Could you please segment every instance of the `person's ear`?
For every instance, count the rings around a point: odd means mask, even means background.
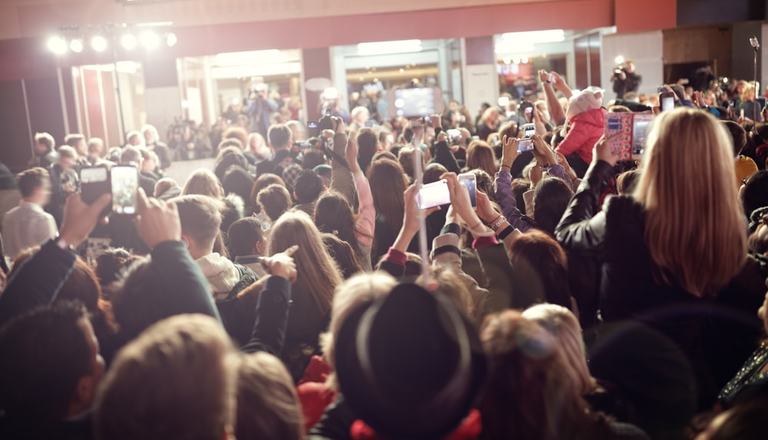
[[[254,249],[255,253],[258,255],[265,255],[266,249],[266,241],[264,240],[260,240],[255,244]]]
[[[188,250],[190,247],[190,240],[188,236],[183,234],[182,234],[181,239],[182,243],[183,241]]]
[[[90,408],[93,401],[97,385],[98,385],[96,377],[93,375],[89,375],[83,376],[78,380],[74,395],[73,395],[69,405],[69,416],[73,416],[85,412]]]

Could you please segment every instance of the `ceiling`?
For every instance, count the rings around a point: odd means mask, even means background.
[[[550,2],[554,0],[389,0],[385,1],[375,0],[134,0],[130,1],[120,0],[0,0],[0,39],[35,37],[53,32],[63,26],[82,26],[115,23],[133,23],[171,21],[178,26],[265,21],[301,18],[372,14],[518,3]]]

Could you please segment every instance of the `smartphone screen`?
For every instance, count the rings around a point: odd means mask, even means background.
[[[435,182],[428,184],[422,186],[417,196],[417,204],[420,209],[425,209],[450,203],[450,195],[446,180],[440,180]]]
[[[526,123],[521,126],[521,129],[523,133],[524,138],[529,139],[535,134],[535,124],[531,123]]]
[[[106,167],[101,166],[97,167],[88,167],[81,169],[80,173],[81,191],[81,196],[84,202],[88,204],[91,204],[103,194],[109,193],[110,189],[109,173]]]
[[[662,101],[661,105],[663,113],[664,112],[674,110],[675,105],[674,98],[673,96],[665,96],[667,97],[662,97]]]
[[[111,178],[113,205],[113,212],[120,214],[132,215],[136,213],[136,206],[138,186],[138,173],[136,167],[126,166],[116,166],[111,168]]]
[[[519,153],[527,151],[530,151],[534,149],[533,141],[530,139],[522,139],[518,142],[518,145],[517,149]]]
[[[458,176],[459,182],[463,184],[468,190],[472,207],[477,207],[477,190],[476,175],[473,173],[465,173]]]
[[[639,155],[643,154],[649,129],[652,121],[653,121],[653,115],[647,114],[635,114],[633,120],[633,129],[631,150],[633,155]]]

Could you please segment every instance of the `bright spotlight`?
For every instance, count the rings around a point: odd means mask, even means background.
[[[51,36],[47,41],[46,45],[47,45],[48,50],[57,55],[63,55],[67,52],[68,48],[67,42],[63,37],[59,36]]]
[[[108,41],[104,36],[100,35],[96,35],[91,38],[90,43],[92,49],[97,52],[103,52],[107,49],[108,45]]]
[[[81,53],[84,49],[84,44],[82,39],[78,38],[71,40],[69,44],[69,48],[72,52],[77,53]]]
[[[153,50],[159,47],[160,43],[160,39],[159,35],[155,32],[151,30],[144,30],[139,36],[139,41],[143,47],[147,50]]]
[[[131,50],[135,49],[138,43],[136,36],[130,33],[125,33],[127,34],[122,35],[120,41],[122,47],[126,50]]]
[[[619,65],[624,64],[625,60],[624,56],[620,55],[619,55],[615,57],[614,61],[616,65]]]
[[[176,34],[171,32],[166,35],[166,43],[168,47],[173,47],[177,44],[178,40]]]

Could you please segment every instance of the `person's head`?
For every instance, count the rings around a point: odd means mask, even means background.
[[[86,140],[84,135],[77,133],[73,134],[70,134],[65,137],[64,143],[69,146],[75,149],[79,156],[83,157],[87,155],[87,145]]]
[[[157,129],[153,125],[147,124],[142,127],[141,132],[144,138],[144,144],[148,146],[154,145],[160,141],[160,138]]]
[[[355,123],[360,126],[364,126],[370,117],[370,113],[366,107],[359,106],[352,109],[350,113],[350,117],[353,123]]]
[[[370,128],[363,128],[357,133],[358,155],[358,162],[363,172],[366,172],[371,162],[374,155],[378,150],[378,139],[374,130]]]
[[[268,247],[268,252],[270,256],[283,251],[294,245],[298,245],[298,249],[293,256],[297,270],[297,278],[294,285],[297,291],[308,293],[317,309],[323,315],[329,311],[334,289],[341,283],[342,278],[338,268],[323,244],[320,232],[307,214],[300,212],[287,212],[274,223],[270,235]]]
[[[657,118],[648,135],[647,145],[641,166],[641,175],[633,196],[645,209],[645,240],[652,260],[659,269],[658,274],[661,281],[678,285],[695,296],[703,296],[724,285],[740,270],[746,254],[746,230],[737,192],[730,139],[725,129],[707,112],[682,108],[669,112],[664,112]]]
[[[745,130],[741,125],[734,121],[727,120],[719,122],[724,125],[730,135],[732,141],[733,151],[733,156],[735,157],[739,155],[747,143],[747,134]]]
[[[142,160],[142,155],[140,150],[138,147],[130,146],[126,146],[122,151],[120,157],[120,165],[133,166],[137,168],[141,168]]]
[[[225,174],[222,180],[222,187],[225,194],[234,194],[240,197],[244,201],[248,201],[250,198],[250,194],[253,184],[253,180],[249,173],[244,169],[238,166],[232,166]]]
[[[556,177],[546,177],[541,180],[534,190],[533,207],[533,216],[538,227],[542,230],[553,235],[556,227],[567,207],[573,194],[571,188],[562,180]]]
[[[633,169],[624,172],[618,175],[616,179],[617,190],[620,195],[631,195],[635,190],[638,181],[640,176],[639,170]]]
[[[255,179],[250,195],[250,200],[255,209],[259,210],[260,209],[257,202],[257,196],[260,191],[268,186],[272,184],[277,184],[285,187],[286,185],[283,179],[279,176],[275,174],[269,173],[265,173],[260,175]]]
[[[764,397],[759,397],[751,401],[745,402],[721,413],[712,419],[708,427],[695,438],[695,440],[757,440],[765,437],[765,422],[768,417],[768,400]]]
[[[484,110],[482,114],[481,121],[489,127],[495,127],[499,120],[499,116],[500,116],[498,108],[493,106],[491,106]]]
[[[458,311],[459,311],[467,318],[474,318],[476,310],[468,282],[466,282],[452,269],[446,266],[436,266],[430,272],[431,280],[435,282],[437,287],[434,293],[443,295],[451,301]]]
[[[233,139],[237,140],[239,145],[239,149],[242,151],[248,143],[248,132],[244,128],[235,126],[226,129],[223,134],[223,139]]]
[[[132,146],[137,147],[143,145],[142,136],[138,131],[129,131],[126,135],[126,146]]]
[[[314,221],[320,231],[333,234],[349,244],[358,253],[359,245],[355,231],[355,219],[353,211],[345,197],[336,192],[328,192],[319,198],[315,207]]]
[[[494,176],[497,170],[495,156],[493,150],[486,142],[480,141],[475,141],[470,144],[467,151],[467,159],[466,164],[468,169],[481,169],[490,175]]]
[[[0,329],[0,408],[7,416],[42,423],[59,421],[79,415],[90,409],[97,388],[104,372],[104,362],[99,353],[98,343],[84,306],[80,303],[64,301],[38,308],[17,317],[10,321]]]
[[[264,211],[273,222],[280,218],[291,206],[291,197],[285,186],[278,184],[272,184],[259,191],[256,197],[257,203],[261,211]]]
[[[357,257],[357,252],[351,247],[349,243],[343,240],[333,233],[321,233],[323,243],[330,256],[332,257],[338,268],[343,279],[347,279],[356,273],[364,271]]]
[[[206,440],[220,440],[229,438],[234,429],[235,403],[238,359],[231,341],[220,323],[209,317],[201,315],[177,315],[154,324],[121,350],[104,379],[96,400],[94,418],[95,438],[115,440],[179,438]]]
[[[43,206],[47,204],[50,199],[51,191],[51,185],[49,173],[46,169],[40,167],[36,167],[23,171],[17,175],[17,186],[22,197],[25,201]]]
[[[326,164],[322,164],[313,168],[313,171],[320,176],[323,181],[324,188],[329,188],[331,183],[332,175],[332,167]]]
[[[288,149],[292,143],[292,134],[290,129],[283,124],[277,124],[270,126],[267,135],[270,147],[275,150]]]
[[[487,317],[480,336],[490,361],[490,375],[480,407],[483,420],[483,430],[492,438],[530,438],[551,439],[560,438],[562,428],[572,427],[571,421],[587,415],[587,406],[581,397],[581,390],[575,371],[569,367],[555,337],[537,323],[524,318],[519,311],[510,310]]]
[[[303,154],[301,167],[306,170],[312,170],[316,167],[322,165],[326,163],[325,157],[323,152],[319,150],[313,149],[308,149]]]
[[[64,170],[74,169],[77,163],[78,154],[75,149],[69,146],[65,145],[57,148],[58,158],[57,164]]]
[[[404,209],[404,201],[403,194],[407,184],[405,174],[399,163],[391,160],[384,159],[373,162],[368,173],[368,177],[372,191],[374,203],[377,213],[389,222],[397,229],[401,226]]]
[[[303,170],[301,172],[296,180],[294,187],[294,195],[295,199],[298,204],[306,204],[315,202],[324,190],[323,180],[312,170]]]
[[[263,225],[259,220],[254,217],[244,217],[233,223],[229,228],[227,234],[227,246],[230,258],[234,260],[238,257],[250,255],[264,255],[266,250],[266,244]]]
[[[94,158],[101,158],[105,156],[106,150],[104,142],[101,138],[95,137],[91,137],[88,142],[88,156]]]
[[[156,182],[154,190],[154,197],[159,199],[166,200],[169,198],[177,196],[181,194],[182,189],[174,179],[167,177],[160,179]]]
[[[246,149],[261,159],[265,159],[268,152],[266,141],[264,137],[261,133],[257,132],[253,132],[249,134],[247,147]]]
[[[543,303],[530,307],[523,312],[523,317],[539,324],[558,340],[558,345],[562,350],[567,364],[575,373],[574,377],[578,379],[578,386],[583,396],[591,392],[596,388],[596,383],[589,370],[586,359],[586,353],[581,326],[576,316],[568,309],[559,305]]]
[[[108,248],[96,258],[96,264],[94,272],[103,292],[105,288],[108,292],[115,283],[122,279],[125,273],[131,265],[140,258],[123,248]]]
[[[321,336],[321,342],[325,359],[333,370],[335,365],[335,341],[339,334],[341,327],[350,315],[369,306],[377,299],[387,295],[397,285],[397,281],[385,271],[372,272],[356,274],[342,283],[337,287],[333,297],[330,323],[328,327],[328,332]],[[335,388],[335,375],[329,376],[329,384]]]
[[[221,184],[216,176],[210,171],[206,169],[199,169],[190,175],[184,185],[182,192],[183,195],[202,195],[218,199],[222,199],[225,195]]]
[[[756,209],[763,207],[768,206],[768,170],[762,170],[757,172],[748,178],[741,193],[742,204],[745,215],[749,217]]]
[[[486,373],[486,362],[474,327],[455,307],[445,295],[432,293],[415,284],[401,283],[366,307],[351,311],[342,324],[334,340],[334,363],[339,389],[351,411],[382,438],[416,438],[433,439],[442,438],[454,430],[469,413],[479,395]]]
[[[34,134],[35,146],[34,152],[38,156],[43,156],[53,151],[55,147],[55,141],[52,135],[46,132],[39,132]]]
[[[255,440],[264,439],[299,440],[304,438],[303,418],[300,403],[292,379],[282,362],[274,356],[265,352],[241,355],[240,363],[237,375],[237,411],[235,437],[239,440]]]
[[[414,162],[416,154],[416,148],[409,146],[401,148],[398,152],[398,156],[397,160],[410,182],[415,178]]]
[[[747,102],[755,100],[755,86],[753,82],[746,82],[740,97],[742,102]]]
[[[520,296],[523,296],[523,291],[527,291],[525,296],[538,300],[560,305],[568,308],[572,307],[570,290],[568,280],[567,258],[565,252],[555,239],[551,236],[539,230],[530,230],[518,237],[510,246],[510,262],[518,280],[516,288],[521,290]]]
[[[184,195],[171,200],[177,205],[182,231],[182,239],[185,243],[193,259],[198,259],[212,253],[214,244],[219,231],[222,220],[221,213],[221,202],[208,196],[200,195]]]
[[[425,168],[423,174],[423,184],[427,184],[435,182],[439,180],[443,174],[447,173],[449,171],[442,164],[436,163],[429,163]]]

